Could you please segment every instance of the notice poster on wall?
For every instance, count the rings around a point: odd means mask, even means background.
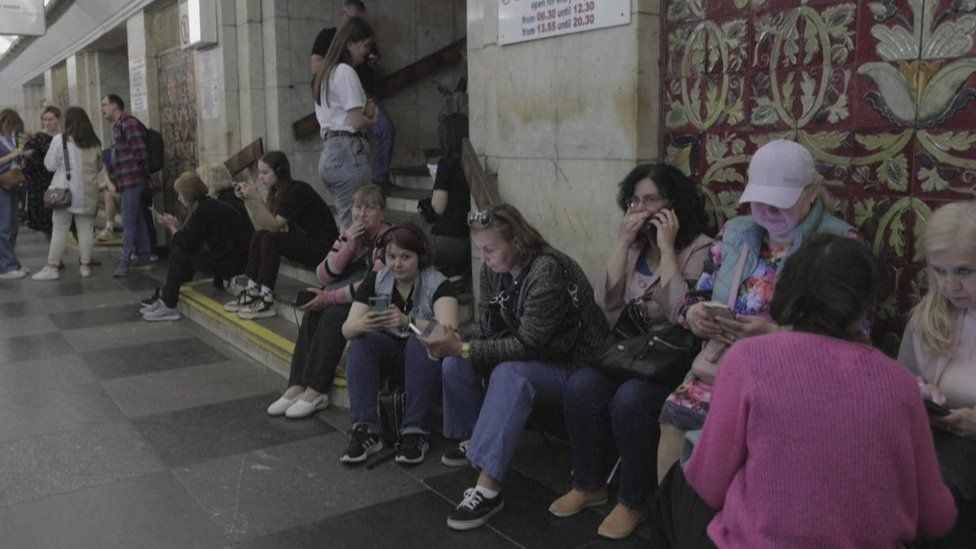
[[[0,5],[0,35],[45,35],[45,15],[44,0],[1,0]]]
[[[129,59],[129,76],[130,98],[130,104],[128,112],[132,113],[137,112],[144,112],[148,111],[148,90],[146,64],[145,58]]]
[[[629,24],[631,19],[631,0],[499,0],[499,44],[504,45],[603,28]]]
[[[219,69],[220,53],[217,48],[199,52],[197,59],[197,82],[199,93],[199,101],[201,117],[205,120],[219,119]]]

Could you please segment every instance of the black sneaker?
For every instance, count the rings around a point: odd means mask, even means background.
[[[157,287],[151,297],[143,300],[139,303],[144,306],[149,306],[155,303],[160,297],[161,289]]]
[[[395,461],[398,463],[414,465],[422,463],[425,459],[429,447],[429,443],[425,435],[418,433],[407,433],[403,435],[402,440],[398,446]]]
[[[503,499],[501,494],[489,499],[474,488],[466,489],[462,501],[447,519],[447,525],[454,530],[467,530],[479,527],[487,522],[492,516],[500,511],[504,505]]]
[[[356,464],[365,461],[369,456],[382,450],[384,445],[378,435],[370,433],[366,425],[359,425],[353,429],[349,445],[340,459],[341,463]]]
[[[251,320],[274,317],[276,314],[274,299],[271,295],[261,295],[253,300],[250,304],[238,310],[237,314],[239,318]]]
[[[442,464],[452,467],[459,467],[466,466],[470,464],[466,454],[470,440],[464,440],[457,445],[456,447],[449,450],[443,454],[441,460]]]

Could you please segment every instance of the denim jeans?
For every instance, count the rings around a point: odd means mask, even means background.
[[[19,209],[18,196],[16,190],[10,191],[0,188],[0,274],[20,269],[21,265],[17,259],[15,252],[16,241],[19,228]]]
[[[372,170],[372,182],[380,184],[389,183],[393,151],[395,142],[396,129],[378,97],[370,96],[376,106],[378,114],[378,121],[369,127],[369,131],[376,140]]]
[[[133,249],[135,249],[140,263],[149,263],[151,253],[149,235],[149,229],[142,211],[142,193],[147,183],[144,182],[125,189],[121,192],[121,204],[123,227],[123,238],[122,249],[117,270],[127,270]]]
[[[657,419],[664,401],[670,392],[666,386],[645,380],[612,377],[592,368],[584,368],[570,377],[564,400],[564,414],[572,448],[574,487],[584,491],[591,491],[604,486],[612,465],[613,449],[615,445],[620,459],[620,483],[618,501],[631,509],[639,509],[648,501],[654,487],[656,468],[656,452],[660,429]]]
[[[429,358],[423,345],[413,336],[405,339],[378,332],[370,332],[352,339],[349,344],[346,378],[350,403],[351,422],[353,426],[366,425],[372,433],[379,433],[379,419],[377,409],[377,396],[383,377],[392,377],[395,381],[404,380],[405,393],[404,416],[401,433],[429,433],[429,415],[438,398],[441,382],[441,372],[437,362]]]
[[[352,224],[352,197],[359,188],[370,183],[370,168],[368,162],[368,143],[365,138],[349,136],[338,136],[327,139],[324,143],[319,162],[319,175],[327,191],[334,201],[340,217],[341,231],[345,230]]]
[[[557,405],[562,402],[569,372],[560,365],[536,361],[502,362],[492,371],[486,392],[471,362],[459,357],[448,357],[443,360],[444,408],[444,434],[446,438],[471,439],[466,453],[471,463],[497,481],[502,482],[527,420],[536,404]]]

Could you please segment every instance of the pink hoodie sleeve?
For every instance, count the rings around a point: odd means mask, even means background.
[[[687,479],[705,503],[716,510],[724,506],[726,495],[736,473],[744,466],[746,457],[746,434],[751,404],[751,394],[747,372],[750,357],[742,349],[742,344],[731,347],[724,358],[716,380],[707,420],[701,438],[695,447],[684,471]]]
[[[343,234],[334,243],[330,251],[322,262],[316,267],[316,275],[319,282],[324,286],[329,284],[340,278],[354,257],[357,247],[355,242],[348,241]]]

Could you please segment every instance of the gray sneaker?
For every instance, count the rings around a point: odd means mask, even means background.
[[[179,320],[181,316],[177,309],[168,307],[161,300],[158,307],[151,311],[143,314],[143,319],[147,321],[172,321]]]

